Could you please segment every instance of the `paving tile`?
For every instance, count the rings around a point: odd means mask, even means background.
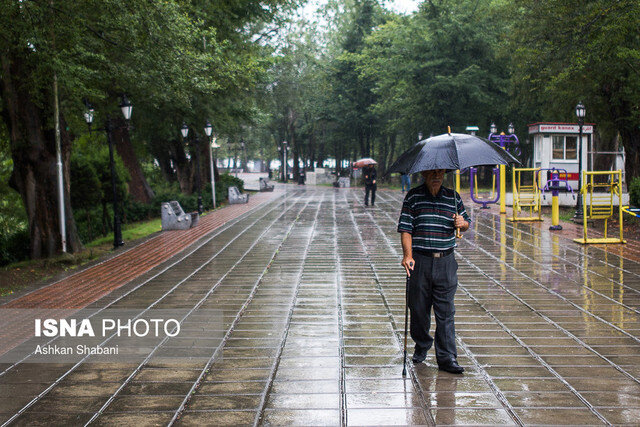
[[[340,409],[340,401],[341,397],[339,393],[329,394],[316,393],[312,394],[291,394],[271,393],[266,404],[266,409]]]
[[[358,426],[363,425],[422,425],[427,424],[425,413],[422,409],[404,409],[386,408],[384,409],[352,409],[348,411],[347,418],[348,425]]]
[[[237,394],[231,395],[210,395],[196,394],[191,399],[188,405],[188,409],[192,411],[197,411],[202,410],[206,411],[219,410],[251,410],[258,409],[261,400],[260,395],[241,395]]]
[[[294,380],[290,381],[280,380],[276,378],[272,384],[271,391],[273,393],[279,393],[283,394],[294,393],[340,393],[339,382],[335,380],[304,380],[298,381]]]
[[[516,391],[530,392],[555,391],[569,391],[569,388],[561,381],[555,378],[544,379],[524,378],[526,379],[518,378],[512,379],[493,379],[493,381],[498,388],[503,392]]]
[[[602,414],[606,418],[609,423],[616,425],[631,425],[629,426],[637,425],[640,418],[640,409],[636,408],[597,408],[598,412]]]
[[[27,412],[16,420],[12,425],[21,426],[40,426],[63,425],[79,425],[84,424],[91,418],[92,414],[90,413],[84,413],[62,412],[58,410],[54,412],[41,412],[31,411]]]
[[[374,392],[376,393],[347,393],[346,398],[346,406],[348,410],[359,408],[422,408],[424,405],[423,400],[419,393],[398,393]]]
[[[256,415],[256,411],[200,411],[196,412],[190,411],[186,411],[178,421],[176,425],[185,426],[234,426],[253,425],[254,420]]]
[[[166,396],[162,395],[154,396],[124,396],[117,396],[111,405],[106,409],[105,413],[122,412],[138,412],[142,408],[147,411],[175,411],[180,405],[184,399],[185,396]]]
[[[534,408],[532,409],[515,409],[514,411],[525,424],[561,425],[603,425],[602,421],[588,409],[542,408]]]
[[[334,426],[340,424],[340,412],[337,410],[268,410],[264,412],[263,423],[269,425],[302,425],[300,426],[319,425]]]
[[[430,411],[437,426],[438,425],[517,425],[512,417],[504,409],[481,409],[434,409]]]
[[[511,405],[515,408],[548,407],[559,407],[570,408],[568,407],[580,408],[585,406],[583,402],[573,393],[569,392],[550,392],[546,391],[540,392],[532,392],[505,392],[504,395]]]

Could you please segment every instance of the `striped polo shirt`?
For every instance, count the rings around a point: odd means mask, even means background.
[[[412,248],[417,250],[434,251],[442,251],[456,247],[455,230],[453,216],[456,212],[454,199],[457,203],[457,211],[466,221],[470,222],[470,218],[466,211],[459,194],[453,190],[441,186],[436,196],[431,195],[424,183],[408,192],[404,200],[397,230],[399,232],[406,232],[412,234]]]

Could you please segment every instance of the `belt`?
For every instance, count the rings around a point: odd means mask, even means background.
[[[412,252],[423,256],[437,258],[444,257],[453,253],[455,248],[451,248],[444,251],[434,251],[417,249],[413,249]]]

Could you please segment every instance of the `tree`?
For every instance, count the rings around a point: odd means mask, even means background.
[[[587,106],[588,120],[595,123],[602,139],[612,142],[619,133],[626,151],[626,174],[627,182],[640,175],[640,113],[637,106],[640,102],[640,3],[632,0],[594,0],[585,2],[553,0],[514,0],[511,9],[511,21],[517,21],[508,34],[508,47],[513,54],[515,64],[511,75],[514,108],[529,112],[538,120],[562,120],[575,122],[574,107],[580,100]],[[560,15],[562,25],[558,25]]]
[[[201,2],[124,0],[102,1],[36,0],[26,2],[4,1],[0,18],[0,97],[2,101],[1,117],[9,131],[11,153],[14,167],[10,183],[21,195],[28,216],[32,258],[51,256],[61,248],[57,212],[54,100],[60,98],[61,148],[64,169],[67,241],[71,252],[81,249],[69,200],[69,160],[74,133],[84,132],[85,124],[79,119],[83,109],[80,99],[87,98],[95,105],[99,126],[105,122],[107,114],[118,118],[117,97],[126,92],[135,104],[134,116],[144,118],[136,123],[136,139],[168,145],[183,118],[204,123],[204,118],[217,113],[222,124],[226,117],[237,117],[234,113],[240,97],[229,99],[225,97],[245,91],[264,67],[257,53],[261,48],[253,37],[264,28],[264,21],[275,19],[280,8],[286,9],[292,2],[288,0]],[[138,190],[150,196],[138,167],[137,152],[143,144],[131,144],[129,131],[120,120],[116,120],[115,143],[139,185]],[[202,101],[196,115],[186,113],[195,109],[194,102]],[[160,164],[167,164],[166,158],[161,158]]]

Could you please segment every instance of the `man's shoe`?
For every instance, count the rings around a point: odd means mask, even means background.
[[[439,370],[440,370],[455,374],[460,374],[464,372],[464,368],[459,365],[455,359],[453,359],[447,362],[439,363],[438,364]]]
[[[427,355],[427,349],[420,349],[416,348],[412,357],[412,361],[415,363],[421,363],[426,359]]]

